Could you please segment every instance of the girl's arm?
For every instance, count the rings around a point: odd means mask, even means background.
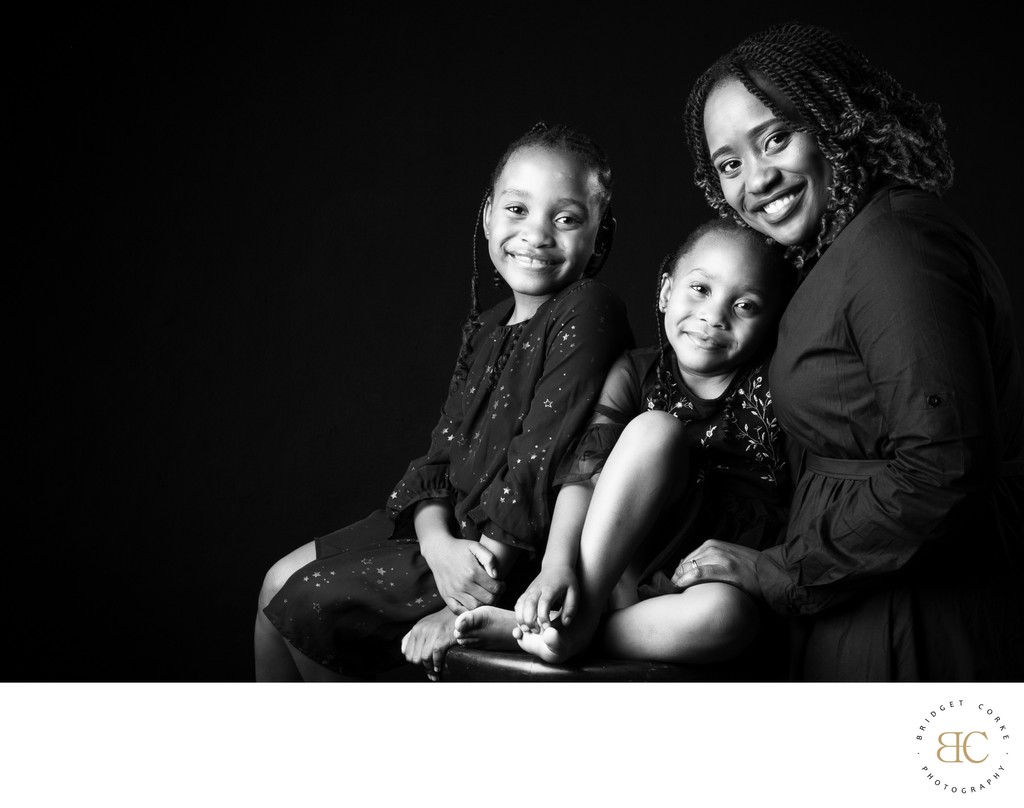
[[[521,415],[522,430],[509,442],[504,467],[481,494],[478,506],[467,514],[485,536],[499,542],[532,552],[540,550],[549,532],[552,513],[552,491],[556,488],[555,475],[562,459],[590,417],[607,374],[614,360],[634,342],[623,304],[611,291],[596,282],[585,282],[562,297],[547,315],[544,345],[532,348],[543,351],[543,370],[533,386],[528,410]]]
[[[583,528],[598,475],[589,479],[562,486],[556,500],[547,546],[542,561],[541,571],[517,602],[515,610],[518,623],[522,631],[538,631],[550,625],[550,613],[557,610],[562,624],[568,626],[571,622],[576,610],[578,595],[578,583],[576,568]]]
[[[575,615],[579,591],[576,569],[583,529],[600,472],[626,423],[643,408],[640,393],[641,384],[629,359],[624,355],[613,366],[604,381],[600,397],[589,425],[556,475],[555,484],[560,486],[553,512],[550,530],[540,573],[519,599],[516,606],[517,620],[522,631],[538,631],[550,625],[550,612],[558,610],[562,625],[569,625]]]
[[[492,548],[479,542],[457,538],[453,529],[454,517],[450,499],[432,499],[419,502],[415,507],[414,526],[422,554],[432,572],[440,594],[451,611],[457,614],[480,606],[494,603],[505,588],[500,579],[502,570],[499,559]]]

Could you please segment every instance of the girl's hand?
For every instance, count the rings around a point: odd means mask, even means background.
[[[434,534],[431,538],[420,538],[421,550],[432,572],[440,594],[451,611],[456,614],[485,605],[493,605],[504,588],[505,584],[498,579],[498,566],[494,555],[477,541],[460,539]]]
[[[420,620],[402,639],[401,650],[408,662],[422,665],[431,681],[438,681],[445,654],[456,642],[454,635],[455,616],[449,609],[443,609]]]
[[[574,569],[567,565],[557,565],[552,567],[542,567],[541,571],[518,600],[515,608],[516,618],[521,631],[526,632],[543,630],[551,624],[550,612],[560,610],[561,624],[569,626],[576,611],[578,595],[578,582]]]
[[[734,585],[759,601],[763,599],[755,567],[759,551],[743,546],[716,540],[709,540],[687,555],[678,565],[672,577],[673,584],[684,589],[692,585],[710,581],[726,582]]]

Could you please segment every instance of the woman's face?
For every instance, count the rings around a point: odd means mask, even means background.
[[[717,172],[725,199],[746,223],[756,230],[787,246],[802,245],[815,241],[828,200],[832,169],[812,135],[798,131],[778,117],[746,89],[738,79],[730,78],[721,83],[709,94],[704,111],[704,128],[711,160]]]

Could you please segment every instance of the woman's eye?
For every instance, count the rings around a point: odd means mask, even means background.
[[[765,141],[765,151],[770,151],[777,150],[784,147],[788,142],[790,137],[790,133],[786,131],[780,131],[770,134]]]
[[[740,164],[738,160],[732,159],[728,159],[719,164],[718,168],[719,174],[731,174],[738,170]]]

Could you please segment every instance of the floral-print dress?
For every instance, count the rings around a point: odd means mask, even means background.
[[[623,303],[607,287],[589,278],[574,283],[544,303],[529,321],[505,326],[514,308],[511,300],[481,315],[481,326],[473,341],[467,376],[447,398],[425,455],[412,461],[382,508],[361,521],[316,540],[317,559],[293,574],[264,612],[293,647],[326,667],[350,676],[369,677],[401,664],[400,639],[422,618],[446,607],[417,543],[412,519],[417,502],[444,498],[451,503],[462,539],[478,540],[482,535],[522,549],[507,583],[504,605],[511,605],[535,573],[545,541],[555,498],[555,474],[563,457],[586,425],[610,366],[634,342]]]
[[[670,347],[666,365],[668,388],[667,402],[657,403],[657,346],[628,351],[611,369],[590,424],[558,473],[558,484],[580,482],[599,473],[626,425],[640,413],[663,408],[684,423],[690,445],[690,488],[661,516],[634,559],[640,579],[639,594],[642,599],[682,591],[670,582],[678,561],[707,539],[715,539],[737,543],[760,550],[778,543],[786,523],[791,485],[784,439],[779,427],[767,381],[767,360],[755,361],[741,368],[725,392],[714,400],[702,399],[692,393],[679,378]]]

